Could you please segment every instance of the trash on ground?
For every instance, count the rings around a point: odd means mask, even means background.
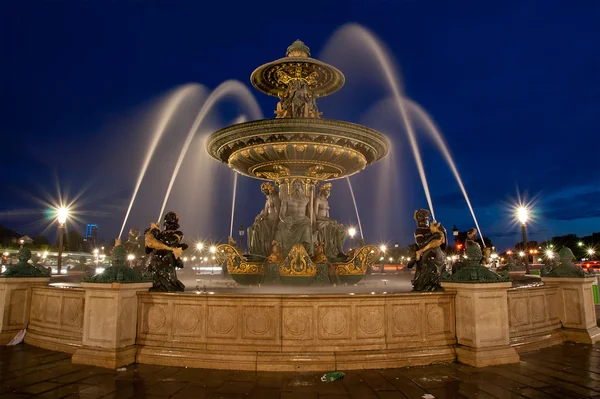
[[[118,368],[117,371],[122,372],[122,371],[126,371],[127,369],[124,367],[120,368]]]
[[[325,374],[321,377],[321,381],[326,382],[331,382],[340,379],[344,377],[344,373],[342,372],[330,372]]]
[[[24,339],[26,333],[26,329],[22,329],[22,330],[18,332],[16,336],[6,345],[8,346],[13,346],[21,343]]]

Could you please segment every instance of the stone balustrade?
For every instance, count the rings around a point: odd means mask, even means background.
[[[247,296],[144,293],[139,295],[138,333],[137,337],[138,351],[137,360],[141,363],[227,369],[278,371],[287,370],[319,370],[379,368],[426,364],[438,361],[451,361],[455,359],[453,346],[456,342],[454,327],[454,295],[447,293],[382,295],[253,295]]]
[[[510,343],[518,352],[522,352],[534,350],[564,342],[565,338],[559,314],[559,295],[557,287],[541,286],[537,287],[517,288],[508,290],[508,304],[509,326]]]
[[[74,354],[73,362],[115,368],[132,362],[205,368],[273,371],[366,369],[421,365],[454,360],[477,366],[518,361],[518,353],[558,344],[566,340],[594,343],[600,338],[592,299],[590,279],[546,279],[544,287],[511,288],[510,283],[482,284],[445,283],[447,292],[429,293],[338,295],[246,295],[178,293],[149,293],[150,284],[82,284],[84,288],[61,288],[47,286],[47,279],[12,278],[0,281],[1,336],[5,343],[26,327],[25,343],[45,348]]]
[[[74,353],[76,349],[82,345],[83,321],[85,290],[73,288],[61,288],[46,286],[32,287],[32,292],[30,316],[25,342],[38,347],[70,353]]]

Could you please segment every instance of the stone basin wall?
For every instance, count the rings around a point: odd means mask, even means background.
[[[538,287],[516,288],[508,290],[509,333],[511,345],[519,352],[530,351],[565,342],[565,335],[563,331],[559,313],[560,299],[557,287],[540,286]]]
[[[228,295],[141,293],[139,297],[137,343],[138,347],[137,361],[141,363],[208,368],[275,371],[292,370],[323,370],[397,367],[455,360],[454,345],[456,341],[455,331],[454,294],[446,293],[380,295],[252,295],[246,296]]]
[[[25,343],[44,348],[69,353],[74,353],[76,349],[82,345],[83,327],[83,319],[85,290],[76,288],[61,288],[46,286],[32,288],[31,309],[29,323],[25,339]]]
[[[565,279],[538,287],[508,288],[501,296],[508,306],[478,308],[478,316],[469,324],[456,315],[457,308],[466,309],[456,298],[456,292],[358,295],[245,295],[177,293],[150,293],[147,285],[134,288],[132,284],[96,284],[92,287],[76,288],[49,287],[37,281],[32,283],[14,279],[5,282],[0,294],[1,332],[7,343],[21,328],[27,328],[25,343],[49,349],[75,354],[79,362],[114,368],[136,361],[140,363],[204,368],[273,371],[311,370],[323,371],[398,367],[456,361],[468,362],[470,353],[477,366],[485,364],[502,348],[457,344],[457,326],[485,333],[481,339],[487,339],[489,329],[503,329],[507,348],[522,352],[558,344],[568,339],[577,342],[595,343],[600,339],[600,331],[595,325],[596,318],[591,297],[591,279]],[[102,295],[130,301],[134,306],[117,305],[118,313],[90,299]],[[84,337],[85,327],[108,343],[102,346]],[[126,331],[130,341],[113,343],[109,339],[121,337]],[[506,319],[505,326],[489,325],[489,320]],[[489,313],[507,311],[507,315],[489,318]],[[478,359],[487,354],[492,357]]]

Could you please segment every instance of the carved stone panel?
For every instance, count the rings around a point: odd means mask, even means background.
[[[356,305],[356,334],[357,338],[385,337],[385,308],[382,306]]]
[[[208,321],[207,336],[210,338],[231,338],[233,339],[237,337],[238,332],[237,319],[239,321],[238,306],[232,305],[211,305],[208,309]]]
[[[393,305],[392,307],[391,320],[393,324],[393,336],[416,336],[420,335],[419,310],[419,304],[407,304],[405,305]]]
[[[282,313],[282,338],[290,340],[310,340],[314,339],[314,308],[311,306],[283,306]]]
[[[341,305],[335,306],[320,306],[318,309],[318,339],[348,339],[350,336],[351,322],[352,324],[350,306],[345,306]]]
[[[61,321],[62,305],[62,296],[58,294],[54,293],[48,293],[46,297],[46,308],[44,316],[44,321],[49,324],[59,325]]]
[[[565,325],[571,325],[579,327],[582,323],[582,310],[580,305],[581,301],[579,290],[576,288],[571,288],[563,287],[563,292],[565,312]]]
[[[276,336],[278,317],[277,318],[278,309],[272,306],[244,306],[242,309],[243,321],[242,338],[249,339],[274,340]]]
[[[22,288],[20,289],[15,289],[10,292],[9,308],[8,317],[8,328],[14,327],[18,327],[22,326],[27,323],[26,317],[28,289],[26,288]]]
[[[192,303],[179,303],[175,303],[173,313],[174,317],[173,336],[176,337],[195,337],[199,339],[205,337],[204,328],[204,306]]]

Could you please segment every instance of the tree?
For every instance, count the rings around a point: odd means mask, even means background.
[[[83,245],[83,238],[80,233],[74,230],[70,230],[65,234],[64,241],[64,249],[68,251],[82,251]]]
[[[33,243],[37,249],[38,248],[49,247],[50,245],[50,243],[47,237],[43,235],[38,235],[33,238]]]

